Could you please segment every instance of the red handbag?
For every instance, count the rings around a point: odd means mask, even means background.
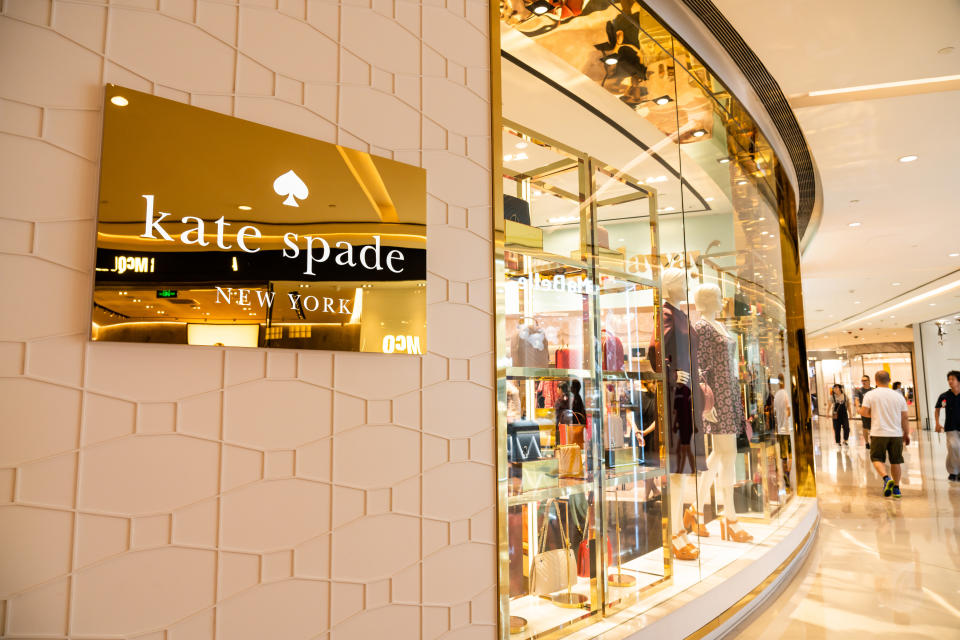
[[[582,540],[578,549],[577,559],[578,577],[590,577],[592,574],[592,569],[595,565],[596,544],[597,540],[594,536],[589,539]],[[607,540],[608,564],[613,564],[613,555],[612,546],[609,539]]]

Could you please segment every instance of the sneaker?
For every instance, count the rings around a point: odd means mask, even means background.
[[[894,499],[898,499],[902,498],[900,487],[897,485],[898,486],[894,486],[892,492],[892,496]]]
[[[883,497],[890,497],[892,493],[894,486],[893,480],[889,476],[885,476],[883,480]]]

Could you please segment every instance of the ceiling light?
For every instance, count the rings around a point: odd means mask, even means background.
[[[111,103],[117,106],[123,107],[128,105],[129,101],[123,96],[118,95],[111,98]]]
[[[944,76],[892,82],[858,86],[836,89],[809,92],[808,95],[812,97],[819,96],[884,89],[922,84],[946,82],[960,80],[960,75],[955,75],[951,76]]]
[[[520,149],[524,149],[528,146],[528,142],[522,141],[515,144],[515,148]]]
[[[858,305],[862,303],[859,301],[854,301],[853,304]]]
[[[730,162],[730,158],[726,157],[724,157],[717,160],[719,164],[726,164]]]
[[[540,15],[544,14],[548,11],[550,6],[546,0],[539,0],[535,3],[534,3],[531,9],[536,15]]]
[[[675,207],[669,206],[661,209],[659,210],[663,212],[673,211]]]
[[[861,226],[861,223],[859,222],[852,222],[847,226],[852,227],[857,227]]]
[[[513,158],[514,157],[510,154],[507,154],[503,156],[503,158],[504,162],[508,162],[512,160]]]
[[[929,303],[929,306],[936,306],[936,303]]]
[[[739,180],[735,183],[738,185],[742,186],[748,184],[748,181],[746,180]]]
[[[664,95],[654,100],[655,104],[659,105],[663,105],[668,104],[671,100],[672,99],[668,96]]]
[[[891,283],[891,286],[899,286],[902,284],[899,282],[895,282]]]
[[[758,218],[758,221],[763,222],[761,221],[765,221],[766,218],[765,217],[762,217]]]
[[[247,205],[240,205],[239,204],[238,209],[244,211],[249,211],[253,208]]]
[[[706,202],[710,202],[714,201],[714,198],[712,197],[706,197],[705,200]]]
[[[692,136],[697,138],[702,137],[708,133],[704,130],[700,129],[695,131],[692,134]]]
[[[614,65],[618,62],[618,58],[615,54],[611,54],[607,56],[604,59],[605,64],[610,65]]]
[[[955,252],[953,253],[948,254],[948,257],[960,257],[960,253]]]
[[[912,162],[918,159],[918,155],[908,155],[898,158],[899,162],[903,163],[907,163]]]

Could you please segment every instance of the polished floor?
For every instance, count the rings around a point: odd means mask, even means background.
[[[822,516],[819,537],[806,561],[790,584],[768,607],[729,636],[741,639],[835,639],[910,640],[924,638],[960,640],[960,483],[946,480],[944,435],[925,431],[907,449],[901,501],[881,497],[880,481],[870,464],[856,420],[849,448],[836,447],[829,419],[820,419],[815,427],[818,491]]]

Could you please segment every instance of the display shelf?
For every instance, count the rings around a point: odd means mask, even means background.
[[[628,380],[655,381],[663,381],[663,374],[651,371],[602,371],[602,380]]]
[[[561,478],[559,486],[536,489],[508,496],[508,506],[514,506],[534,502],[539,502],[553,498],[558,498],[585,493],[597,489],[593,480],[576,478]],[[605,482],[615,486],[651,479],[665,475],[664,469],[656,467],[635,467],[628,471],[611,472],[607,471],[604,476]]]
[[[603,266],[598,266],[596,269],[598,276],[606,276],[624,280],[652,289],[658,289],[658,284],[653,280],[630,272],[613,269]]]
[[[550,263],[567,267],[580,271],[586,271],[588,268],[588,264],[580,259],[554,254],[543,251],[539,251],[520,245],[509,245],[505,245],[505,250],[535,259],[544,262],[545,264],[526,270],[505,269],[505,277],[521,277],[535,273],[541,273],[555,269]]]
[[[534,378],[543,379],[560,379],[565,380],[572,377],[581,378],[589,378],[593,375],[591,371],[584,369],[568,369],[525,367],[506,367],[506,377],[516,379]]]

